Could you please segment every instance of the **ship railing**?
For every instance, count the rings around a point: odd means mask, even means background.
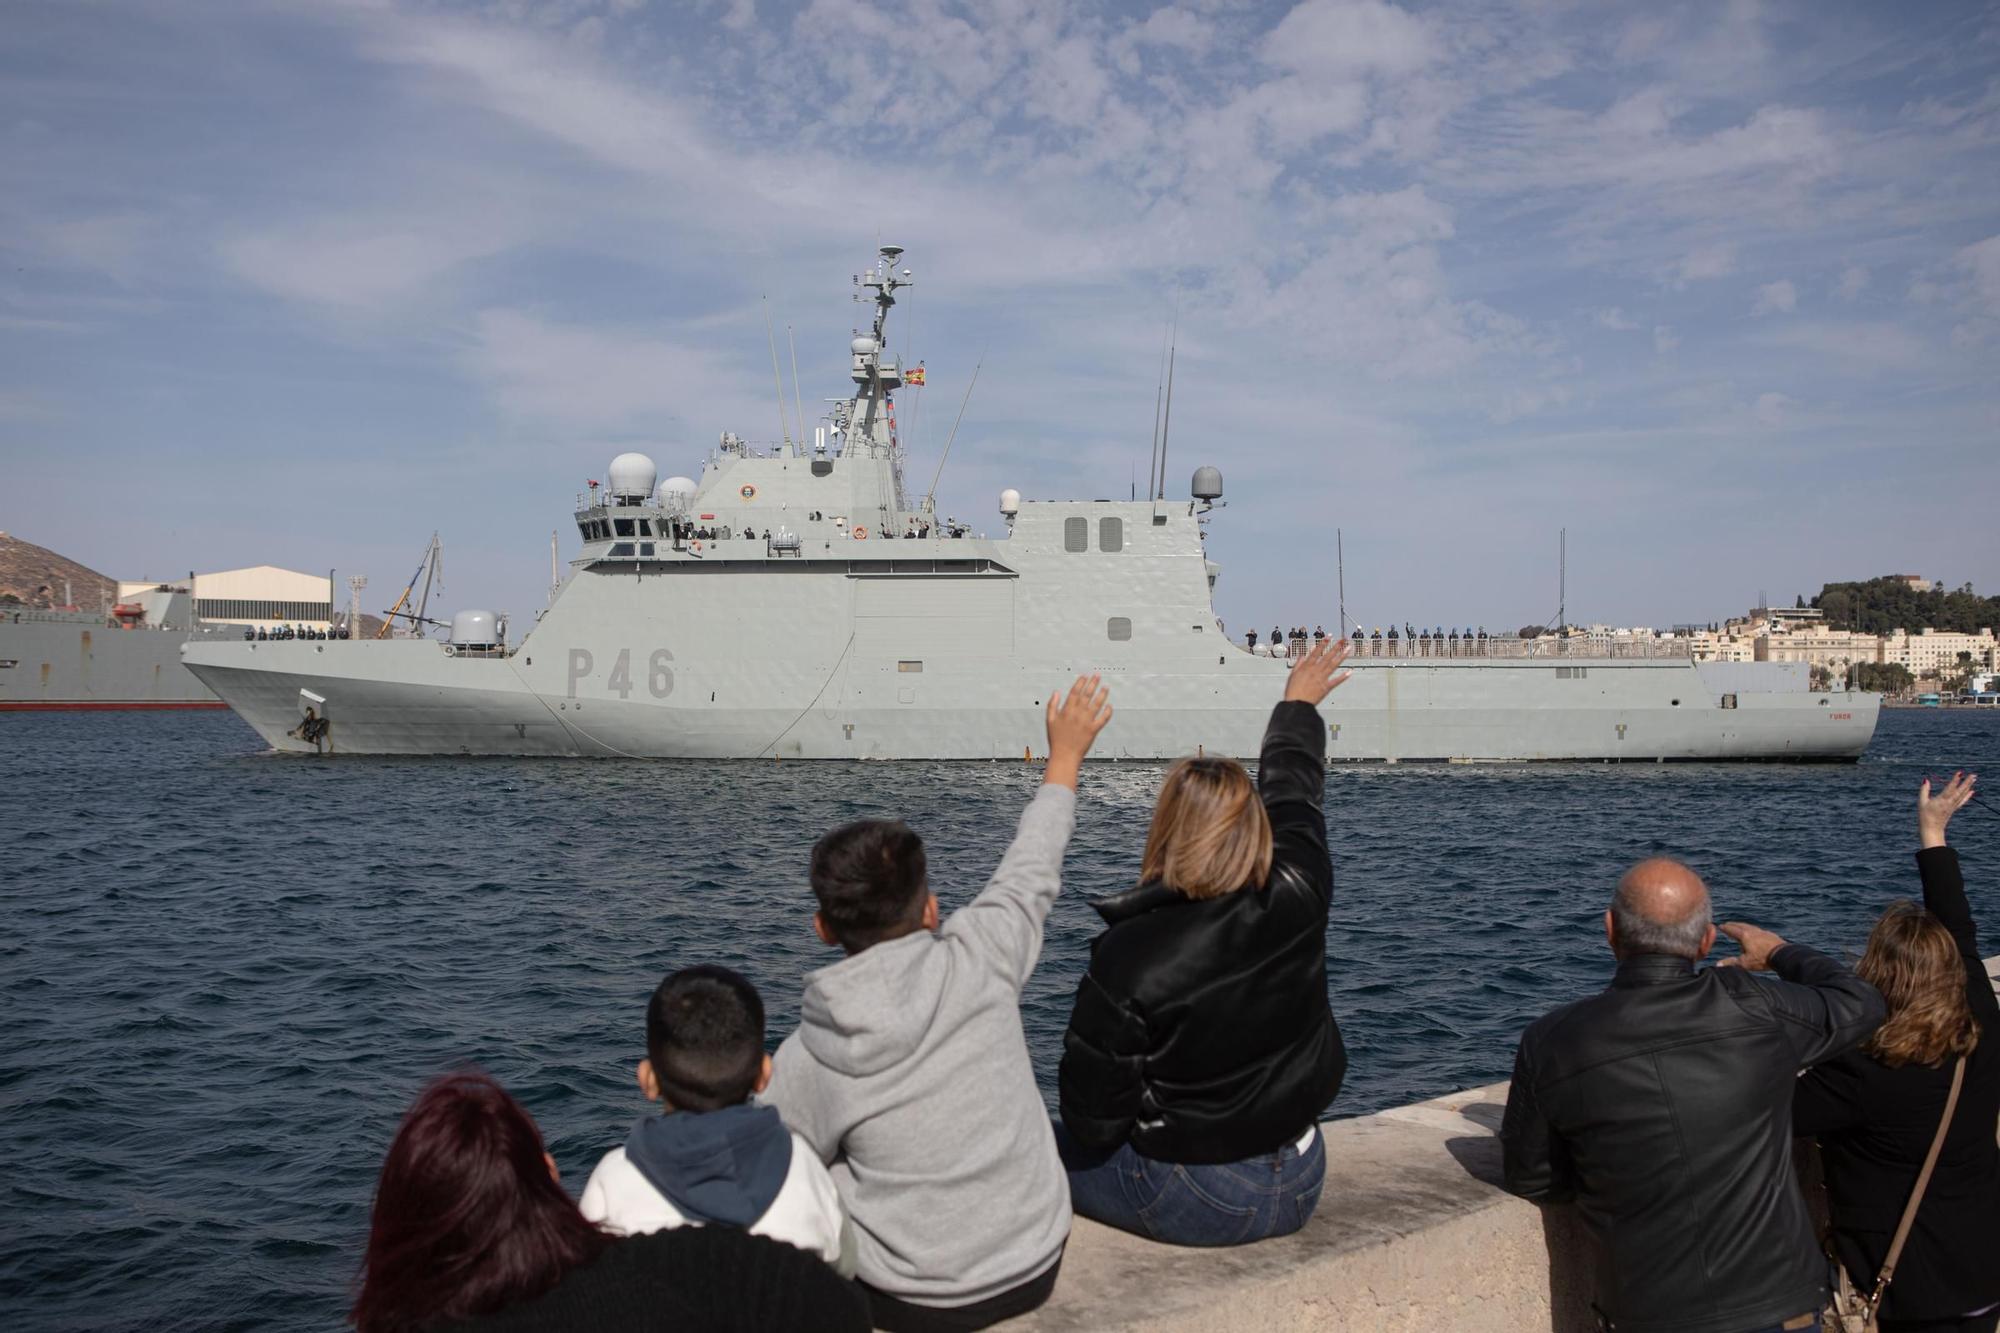
[[[108,628],[119,628],[119,622],[111,614],[90,612],[79,609],[73,610],[19,606],[0,606],[0,623],[50,623],[79,624],[89,620],[99,623]]]

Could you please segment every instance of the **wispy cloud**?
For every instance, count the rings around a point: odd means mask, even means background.
[[[1816,494],[1815,524],[1707,505],[1687,519],[1674,588],[1619,557],[1601,562],[1605,616],[1715,615],[1752,565],[1781,585],[1910,561],[1887,533],[1983,531],[1972,496],[1903,496],[1892,440],[1914,434],[1968,459],[1988,446],[2000,399],[1987,368],[2000,323],[2000,24],[1970,9],[1911,23],[1867,5],[1513,6],[1479,0],[1448,12],[1381,0],[1079,4],[1061,0],[708,0],[672,7],[617,0],[351,0],[300,9],[241,2],[221,12],[114,1],[98,6],[26,5],[9,16],[24,78],[0,87],[1,402],[56,405],[70,445],[113,461],[173,447],[284,477],[338,454],[355,470],[483,449],[502,463],[481,503],[481,531],[543,530],[551,482],[637,441],[678,471],[721,429],[769,436],[774,415],[758,296],[796,326],[806,400],[841,390],[852,314],[842,281],[881,240],[907,244],[920,281],[893,326],[945,386],[963,384],[982,344],[992,349],[945,485],[1114,494],[1145,452],[1159,335],[1178,310],[1182,331],[1175,451],[1230,460],[1239,514],[1280,513],[1305,543],[1337,512],[1365,549],[1368,518],[1418,505],[1477,525],[1510,490],[1592,522],[1652,492],[1618,459],[1675,457],[1674,484],[1734,496],[1771,484]],[[1490,539],[1473,582],[1450,551],[1415,550],[1380,577],[1397,603],[1492,597],[1542,554],[1511,530]],[[1319,593],[1311,565],[1217,529],[1233,599],[1256,617]],[[437,526],[426,497],[389,495],[360,522],[400,533]],[[55,478],[45,427],[15,409],[0,442]],[[167,508],[207,493],[186,461],[159,478]],[[1807,435],[1843,460],[1838,488],[1787,443]],[[1991,571],[1991,550],[1949,537],[1937,558]],[[101,539],[132,555],[161,536],[124,523]],[[508,605],[500,557],[473,598]],[[353,541],[334,522],[271,540]],[[1842,524],[1869,536],[1831,550],[1816,536]]]
[[[1751,308],[1752,315],[1762,315],[1793,312],[1797,305],[1797,289],[1788,279],[1758,286]]]

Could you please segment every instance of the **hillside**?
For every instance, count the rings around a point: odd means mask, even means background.
[[[94,610],[107,604],[116,596],[116,581],[52,551],[0,531],[0,602],[15,601],[31,605],[58,605],[64,603],[66,583],[78,606]]]
[[[1980,597],[1969,583],[1954,591],[1912,589],[1898,577],[1884,576],[1863,582],[1827,583],[1810,604],[1825,611],[1828,625],[1879,635],[1900,628],[1912,631],[1927,627],[1972,634],[1986,627],[2000,628],[2000,598]]]

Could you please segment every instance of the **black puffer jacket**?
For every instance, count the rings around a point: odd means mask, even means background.
[[[1147,1158],[1188,1164],[1238,1161],[1275,1150],[1300,1135],[1335,1097],[1344,1076],[1347,1056],[1327,999],[1325,944],[1332,878],[1323,809],[1326,727],[1313,705],[1287,701],[1276,706],[1264,739],[1257,782],[1275,837],[1270,880],[1215,899],[1195,901],[1154,882],[1094,904],[1110,927],[1094,942],[1091,962],[1078,990],[1060,1065],[1060,1113],[1070,1134],[1084,1146],[1111,1149],[1129,1140]]]
[[[1595,1299],[1618,1333],[1743,1333],[1818,1309],[1827,1297],[1826,1273],[1792,1163],[1792,1103],[1799,1070],[1859,1044],[1885,1017],[1881,996],[1846,968],[1811,949],[1789,944],[1772,955],[1775,984],[1738,968],[1702,970],[1678,956],[1640,955],[1622,960],[1609,990],[1553,1011],[1528,1027],[1520,1044],[1502,1132],[1507,1187],[1531,1199],[1575,1200],[1584,1220],[1603,1243]]]

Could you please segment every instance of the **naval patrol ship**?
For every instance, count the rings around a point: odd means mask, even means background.
[[[888,319],[911,274],[891,245],[856,280],[875,315],[850,344],[852,393],[836,401],[811,441],[758,449],[727,433],[694,478],[657,479],[651,459],[622,454],[574,510],[583,549],[547,608],[517,644],[492,612],[459,612],[448,639],[191,643],[184,664],[278,750],[341,753],[813,759],[1016,759],[1040,752],[1047,695],[1081,672],[1102,673],[1117,711],[1094,752],[1101,757],[1254,756],[1288,664],[1228,641],[1211,603],[1219,571],[1203,545],[1224,487],[1214,467],[1195,471],[1188,500],[1169,500],[1153,485],[1146,501],[1030,501],[1002,492],[1003,535],[980,536],[906,492],[895,394],[918,377],[885,342]],[[1702,663],[1652,642],[1614,651],[1539,641],[1475,656],[1356,657],[1353,678],[1324,705],[1333,761],[1482,761],[1855,760],[1871,740],[1881,700],[1874,693],[1809,693],[1803,665]]]

